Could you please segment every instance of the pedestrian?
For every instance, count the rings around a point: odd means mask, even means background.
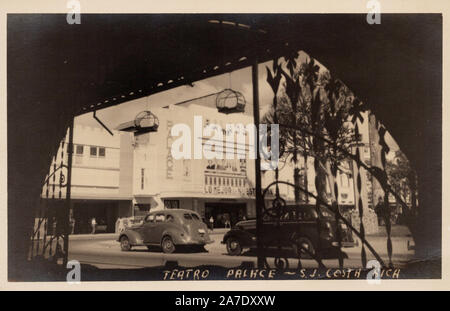
[[[385,222],[386,214],[386,207],[383,200],[382,196],[379,196],[378,201],[378,202],[375,208],[375,212],[377,216],[378,220],[378,224],[381,225]]]
[[[56,238],[57,234],[57,219],[58,218],[54,217],[52,219],[52,232],[53,236],[55,236]]]
[[[91,224],[92,230],[91,234],[95,234],[96,229],[96,225],[97,223],[95,217],[93,217],[91,221]]]
[[[209,219],[210,226],[211,232],[213,231],[214,227],[214,219],[212,215]]]
[[[71,217],[69,221],[70,221],[71,236],[72,235],[74,234],[75,223],[75,221],[74,217]]]

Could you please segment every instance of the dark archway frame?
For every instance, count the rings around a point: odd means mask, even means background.
[[[441,221],[442,95],[442,14],[383,14],[382,25],[367,25],[364,14],[292,14],[270,15],[259,14],[167,15],[107,15],[85,14],[81,25],[68,25],[64,14],[7,14],[8,191],[8,279],[26,279],[24,272],[27,238],[31,226],[30,208],[36,204],[51,156],[74,116],[86,112],[100,109],[251,65],[283,55],[286,44],[295,49],[305,49],[349,85],[389,129],[417,171],[419,180],[420,205],[430,207],[419,212],[424,227],[421,245],[416,255],[420,261],[441,255]],[[156,56],[157,70],[152,70],[151,56]],[[143,85],[142,81],[149,82],[150,86]]]

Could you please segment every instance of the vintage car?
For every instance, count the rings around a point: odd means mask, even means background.
[[[308,206],[287,206],[284,215],[281,215],[278,228],[278,223],[275,218],[267,217],[263,220],[262,233],[263,244],[268,247],[285,248],[289,248],[294,251],[296,255],[305,258],[313,256],[318,252],[323,253],[330,250],[335,249],[338,244],[336,236],[336,229],[340,230],[339,232],[342,238],[340,243],[344,247],[351,247],[355,245],[351,233],[344,222],[339,222],[338,228],[333,214],[324,208],[321,208],[321,215],[319,216],[314,206]],[[225,234],[221,243],[226,245],[228,254],[233,256],[240,255],[244,248],[256,248],[256,220],[239,221],[230,231]]]
[[[145,216],[141,224],[129,227],[119,234],[118,240],[122,251],[129,251],[134,246],[147,246],[150,250],[152,246],[161,246],[163,253],[173,253],[178,246],[203,246],[214,241],[209,236],[206,225],[197,213],[191,210],[181,209],[169,209],[152,212]]]

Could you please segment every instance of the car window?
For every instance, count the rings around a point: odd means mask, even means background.
[[[318,217],[318,215],[316,211],[314,210],[309,210],[304,213],[304,217],[303,215],[305,221],[307,221],[316,220]]]
[[[196,214],[192,213],[191,215],[194,220],[200,220],[199,216]]]
[[[174,220],[175,220],[173,215],[169,214],[167,214],[166,217],[166,222],[174,222]]]
[[[334,214],[326,208],[324,207],[322,207],[320,211],[321,211],[322,218],[323,217],[334,217]]]
[[[153,222],[155,218],[155,215],[151,214],[152,215],[147,215],[144,221],[147,222]]]
[[[185,213],[184,216],[184,218],[188,220],[192,220],[192,218],[191,214]]]
[[[163,222],[165,219],[165,215],[163,214],[157,214],[155,217],[155,222]]]

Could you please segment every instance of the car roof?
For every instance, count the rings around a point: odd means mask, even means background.
[[[152,211],[148,214],[155,214],[162,213],[166,214],[167,213],[176,214],[193,213],[197,215],[199,214],[195,211],[187,209],[163,209],[165,210]]]

